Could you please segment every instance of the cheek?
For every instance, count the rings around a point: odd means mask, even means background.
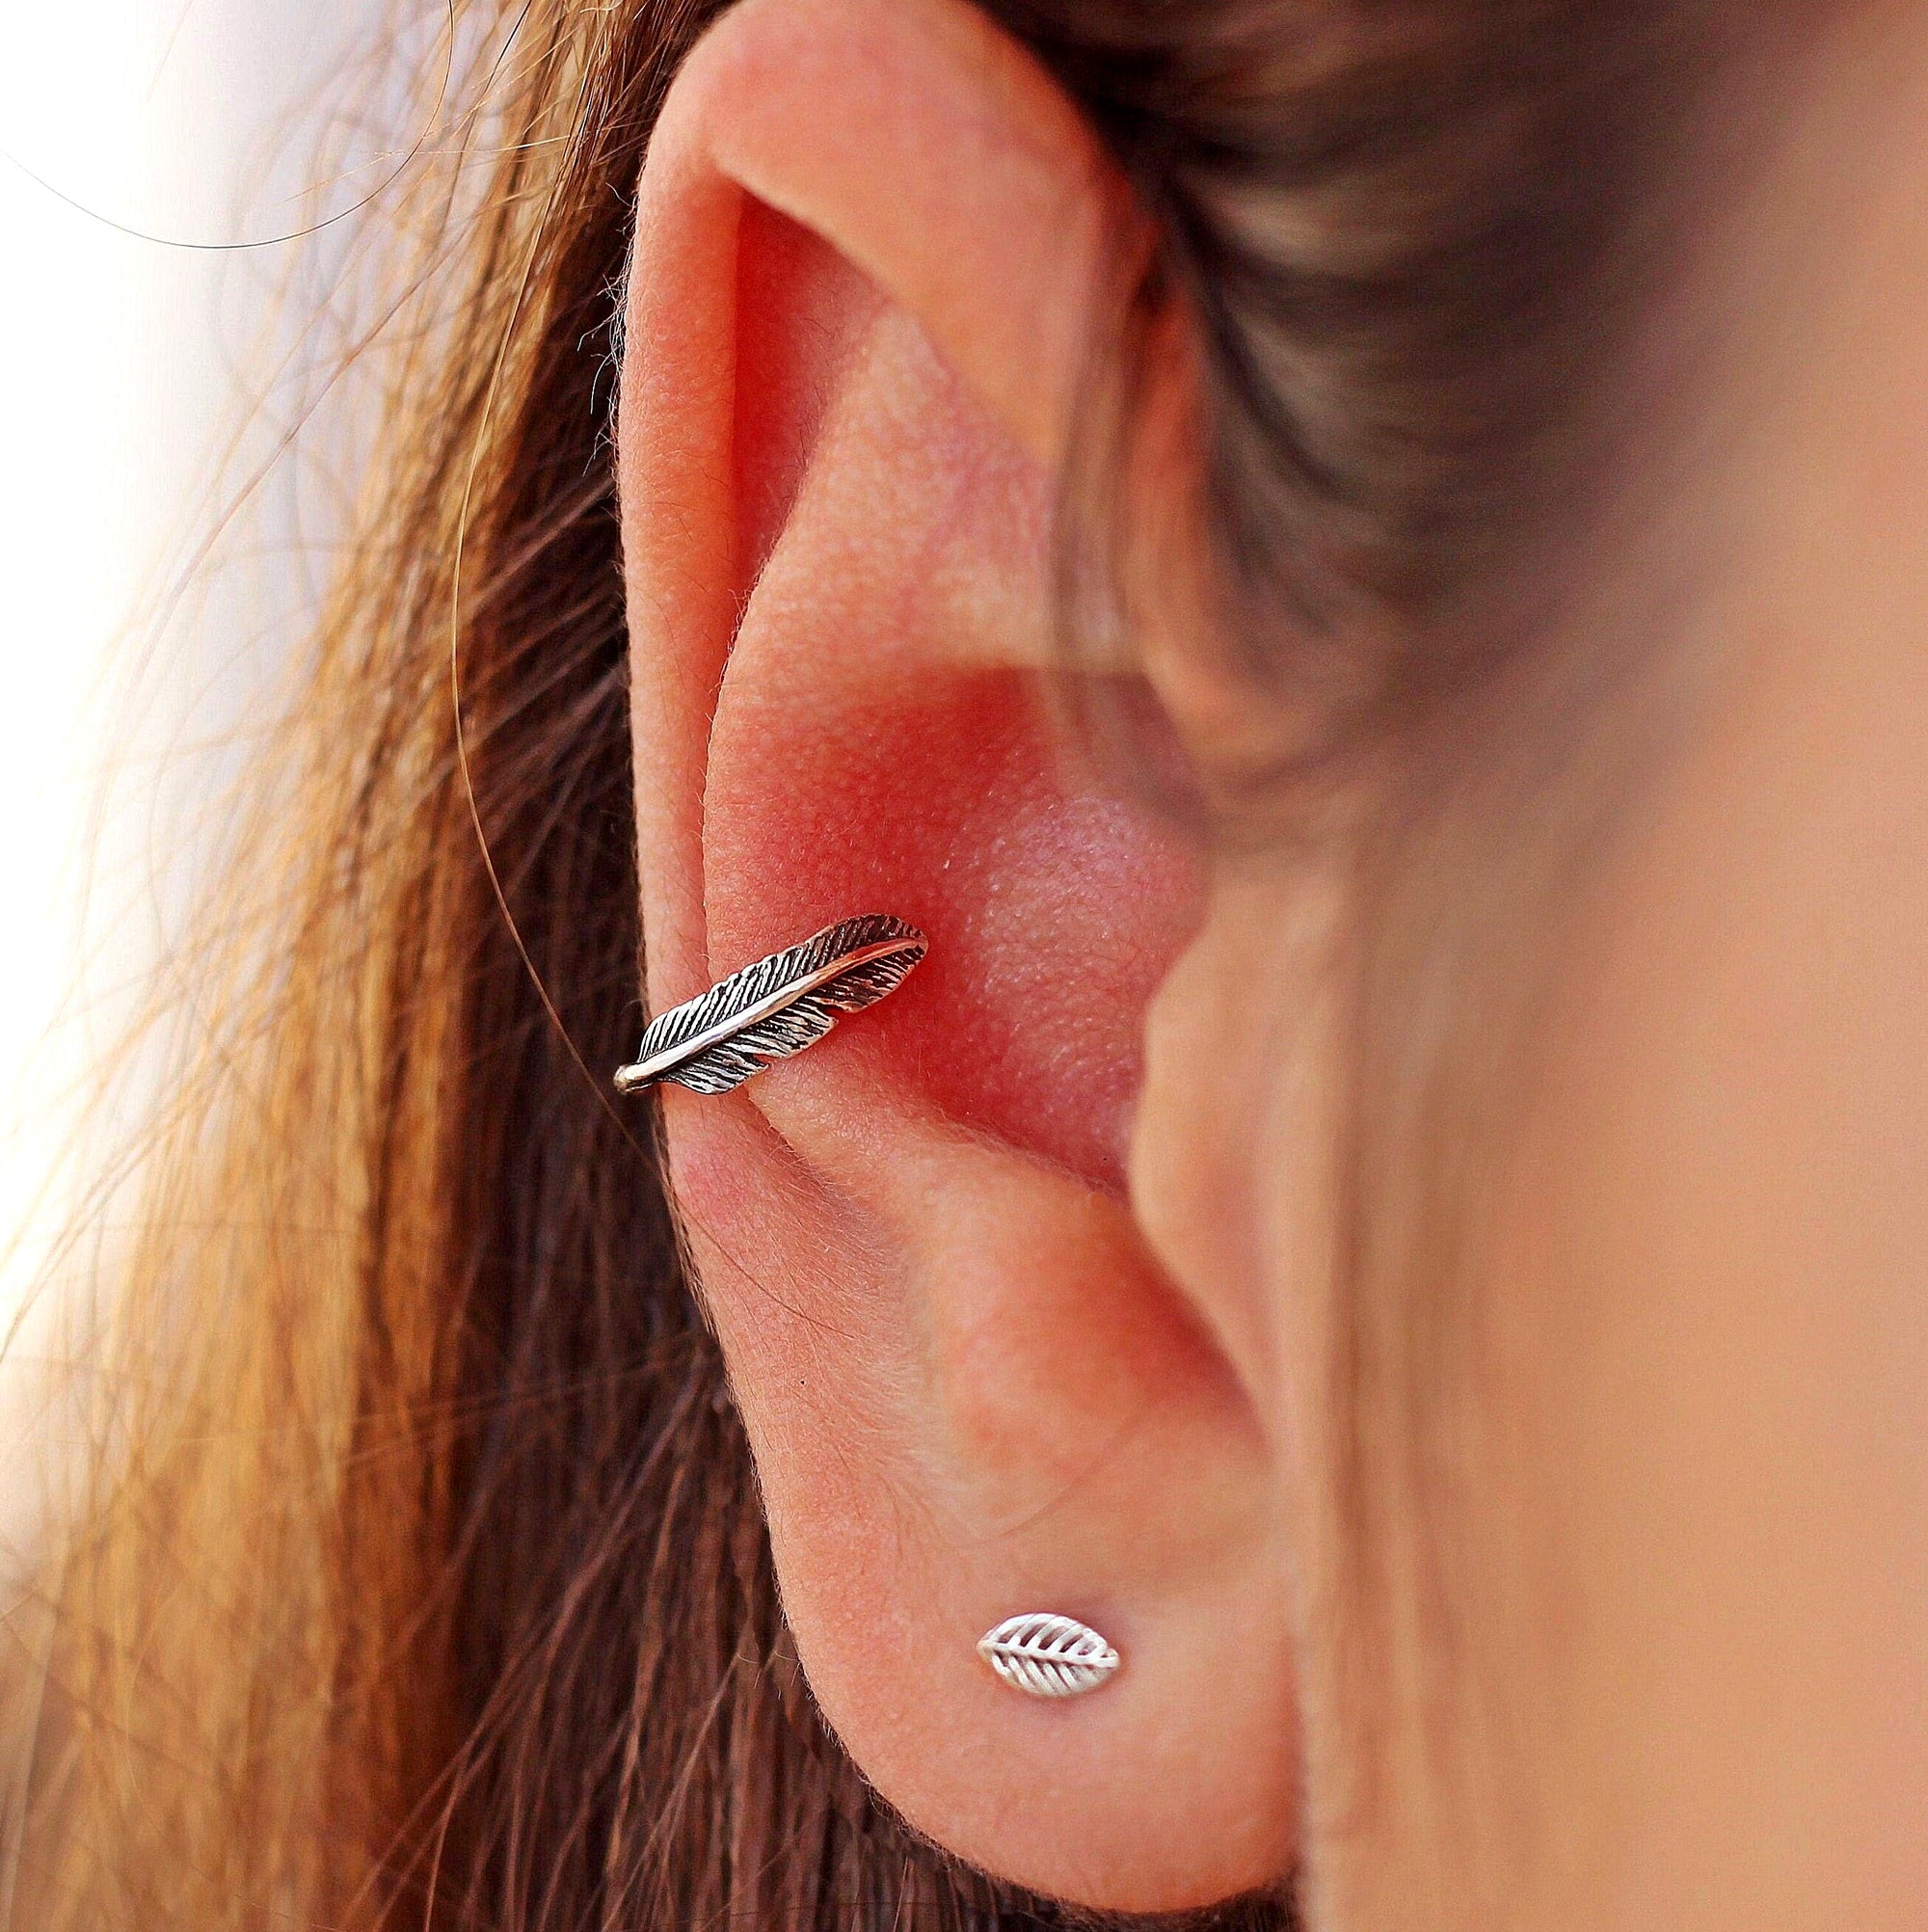
[[[1201,881],[1189,851],[1138,809],[1066,781],[1031,679],[1009,672],[940,678],[941,690],[914,701],[803,719],[771,710],[758,721],[756,765],[712,771],[710,868],[712,964],[724,970],[854,912],[886,911],[917,923],[931,939],[930,956],[902,991],[865,1024],[864,1036],[894,1076],[913,1085],[946,1116],[1056,1161],[1105,1191],[1121,1194],[1147,1003],[1196,925]]]

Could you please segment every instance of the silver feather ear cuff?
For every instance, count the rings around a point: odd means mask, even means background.
[[[636,1060],[614,1075],[616,1090],[627,1095],[668,1081],[704,1095],[727,1093],[775,1061],[796,1055],[823,1039],[842,1018],[871,1006],[895,991],[926,954],[927,941],[919,929],[888,915],[870,915],[839,922],[797,945],[738,970],[697,998],[656,1016],[642,1037]]]
[[[1005,1620],[980,1639],[977,1648],[981,1657],[1006,1685],[1035,1698],[1058,1700],[1082,1696],[1104,1686],[1120,1668],[1121,1658],[1115,1649],[1095,1630],[1073,1619],[1049,1613],[1029,1613]]]

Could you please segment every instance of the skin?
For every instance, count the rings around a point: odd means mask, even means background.
[[[1481,1291],[1489,1355],[1476,1485],[1454,1498],[1486,1580],[1460,1604],[1464,1710],[1508,1712],[1446,1781],[1416,1731],[1367,1737],[1328,1640],[1336,1577],[1325,1377],[1330,1349],[1331,888],[1282,859],[1192,851],[1062,752],[1047,723],[1049,502],[1106,249],[1136,242],[1125,200],[1049,79],[956,0],[742,0],[675,86],[642,182],[620,425],[649,998],[658,1009],[840,915],[891,910],[930,933],[931,963],[885,1006],[722,1101],[664,1094],[672,1170],[763,1478],[788,1615],[822,1709],[887,1799],[959,1857],[1080,1903],[1140,1911],[1201,1904],[1301,1869],[1318,1926],[1913,1926],[1928,1889],[1928,770],[1918,728],[1928,697],[1928,29],[1911,7],[1847,9],[1805,53],[1799,88],[1684,305],[1713,320],[1670,516],[1609,523],[1569,606],[1605,628],[1659,567],[1677,584],[1665,655],[1693,670],[1693,723],[1588,882],[1558,957]],[[1001,1689],[972,1649],[993,1623],[1033,1607],[1085,1616],[1128,1659],[1102,1696],[1051,1707]],[[1247,727],[1235,696],[1183,654],[1151,649],[1145,667],[1182,742],[1204,763]],[[1363,1769],[1385,1802],[1352,1807]]]

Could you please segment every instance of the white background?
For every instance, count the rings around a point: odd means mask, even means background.
[[[381,183],[415,136],[413,104],[385,113],[350,79],[351,60],[389,25],[366,0],[0,0],[0,1326],[17,1314],[73,1204],[74,1175],[135,1129],[140,1083],[109,1057],[161,952],[177,941],[179,906],[219,814],[222,787],[288,650],[297,647],[327,562],[333,486],[325,449],[276,464],[234,517],[235,494],[312,401],[311,355],[355,223],[339,217]],[[0,1465],[17,1470],[21,1403],[0,1436]],[[69,1158],[89,1095],[101,1103],[81,1161]],[[13,1382],[36,1354],[31,1327],[11,1353]],[[320,221],[320,234],[275,241]],[[13,1519],[0,1489],[0,1531]]]

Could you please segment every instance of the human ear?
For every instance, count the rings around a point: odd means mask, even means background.
[[[1293,1854],[1296,1742],[1276,1473],[1246,1385],[1142,1239],[1123,1186],[1146,1006],[1199,918],[1200,870],[1184,845],[1065,756],[1051,724],[1051,504],[1094,302],[1132,237],[1129,202],[1049,77],[959,0],[743,0],[696,49],[667,99],[639,191],[619,435],[649,997],[656,1011],[837,919],[883,911],[923,928],[930,956],[895,998],[725,1097],[663,1090],[670,1172],[760,1470],[786,1612],[821,1710],[883,1797],[945,1848],[1009,1880],[1090,1906],[1154,1912],[1201,1904],[1279,1880]],[[1000,1682],[976,1653],[982,1633],[1024,1611],[1067,1613],[1100,1629],[1125,1661],[1102,1691],[1061,1704],[1030,1701]]]

